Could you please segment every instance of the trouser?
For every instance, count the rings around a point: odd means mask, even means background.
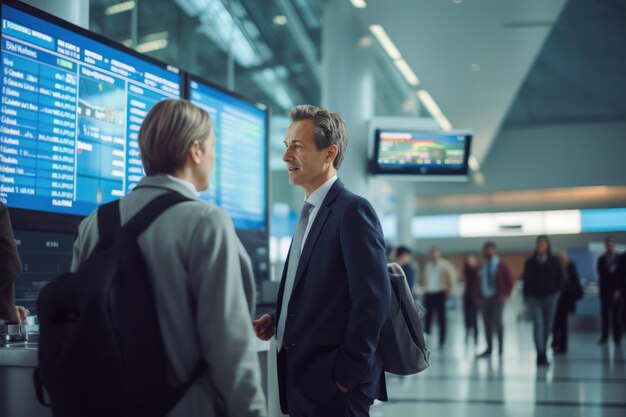
[[[485,333],[488,350],[491,350],[493,345],[492,339],[494,330],[496,331],[498,339],[498,346],[501,351],[503,348],[503,323],[502,321],[504,302],[496,296],[483,299],[482,306],[482,312],[485,329]]]
[[[552,346],[556,349],[567,349],[568,337],[568,319],[570,303],[561,295],[558,300],[555,314],[553,330]]]
[[[430,293],[426,293],[424,299],[424,306],[426,310],[425,325],[425,330],[427,334],[431,335],[431,326],[434,315],[437,315],[439,328],[439,341],[440,345],[444,345],[446,337],[446,314],[445,310],[446,296],[445,292],[441,291],[442,292]]]
[[[290,417],[370,417],[369,410],[374,400],[357,390],[354,390],[344,394],[338,388],[333,396],[328,400],[321,404],[315,404],[302,396],[297,390],[294,378],[293,372],[288,372],[289,367],[289,353],[284,351],[279,354],[283,356],[285,366],[281,370],[287,382],[286,387],[287,405]]]
[[[466,332],[466,338],[468,338],[471,330],[476,341],[478,338],[477,313],[477,307],[474,301],[471,297],[465,296],[463,299],[463,304],[464,320]]]
[[[609,327],[611,327],[614,341],[617,343],[621,341],[622,333],[621,312],[622,300],[615,301],[612,293],[608,293],[604,294],[601,294],[601,323],[602,331],[601,336],[602,340],[608,339],[609,331]]]
[[[546,355],[547,342],[553,325],[553,321],[558,293],[553,295],[545,296],[526,296],[526,302],[533,324],[533,331],[535,344],[538,355]]]

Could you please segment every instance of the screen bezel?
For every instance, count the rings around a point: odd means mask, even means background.
[[[374,174],[414,176],[427,177],[434,176],[446,178],[468,177],[468,164],[473,134],[468,131],[451,131],[447,132],[437,131],[423,131],[411,129],[375,129],[375,139],[374,152],[372,164]],[[464,158],[462,168],[447,168],[419,166],[400,166],[397,168],[384,167],[379,164],[379,156],[381,140],[380,136],[382,132],[404,133],[410,132],[451,136],[457,136],[461,135],[466,137]]]
[[[184,72],[178,68],[129,48],[120,43],[88,30],[29,5],[16,0],[1,0],[0,5],[0,21],[3,16],[2,9],[4,5],[11,7],[87,38],[130,55],[179,75],[180,98],[184,98]],[[77,230],[79,224],[87,215],[62,214],[53,212],[16,208],[12,208],[7,205],[14,228],[25,230],[36,230],[56,232],[73,232]]]
[[[194,81],[207,86],[256,107],[260,110],[264,111],[266,127],[265,136],[265,184],[266,190],[265,203],[266,207],[265,214],[265,224],[263,230],[254,230],[236,229],[237,233],[242,237],[246,237],[252,240],[260,238],[264,239],[269,236],[270,204],[269,152],[270,152],[269,136],[270,128],[270,116],[271,110],[269,106],[264,103],[256,101],[237,92],[235,92],[203,78],[184,71],[183,82],[183,92],[186,99],[191,101],[191,82]]]

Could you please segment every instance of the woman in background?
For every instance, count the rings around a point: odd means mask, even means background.
[[[537,352],[537,366],[549,366],[546,353],[548,340],[552,327],[557,298],[562,288],[563,282],[563,269],[558,259],[552,255],[549,238],[544,235],[537,237],[535,251],[533,255],[526,260],[522,277],[524,284],[523,292],[525,301],[533,323],[534,340]]]
[[[576,303],[583,295],[583,290],[576,267],[573,262],[570,261],[566,252],[562,251],[556,255],[562,266],[564,274],[564,283],[557,302],[553,331],[552,349],[555,354],[563,354],[567,352],[568,332],[568,315],[575,312]]]
[[[463,279],[465,282],[465,287],[463,295],[463,308],[465,328],[465,341],[468,342],[471,334],[474,338],[474,344],[476,345],[478,341],[477,310],[477,305],[475,297],[476,287],[479,283],[479,265],[477,253],[466,253],[463,266]]]

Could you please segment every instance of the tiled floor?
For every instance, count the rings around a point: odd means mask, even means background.
[[[551,417],[626,416],[626,347],[616,348],[611,344],[601,348],[596,344],[598,335],[594,333],[571,333],[569,352],[564,356],[551,357],[551,366],[537,369],[535,362],[535,356],[530,323],[516,321],[515,314],[518,309],[518,301],[512,300],[507,307],[505,318],[505,351],[502,359],[495,355],[490,359],[476,359],[475,355],[484,349],[482,338],[477,348],[473,343],[465,344],[459,311],[449,311],[448,345],[443,349],[432,348],[432,365],[421,374],[409,377],[388,376],[387,380],[390,402],[375,404],[371,411],[371,417],[511,417],[524,416]]]

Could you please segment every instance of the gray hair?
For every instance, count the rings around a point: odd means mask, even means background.
[[[339,169],[347,151],[348,139],[348,133],[344,121],[338,113],[331,112],[325,109],[311,105],[299,105],[292,108],[290,112],[290,117],[292,122],[304,120],[313,120],[315,125],[315,130],[314,139],[318,150],[326,148],[335,144],[338,148],[337,156],[333,162],[334,168]]]

